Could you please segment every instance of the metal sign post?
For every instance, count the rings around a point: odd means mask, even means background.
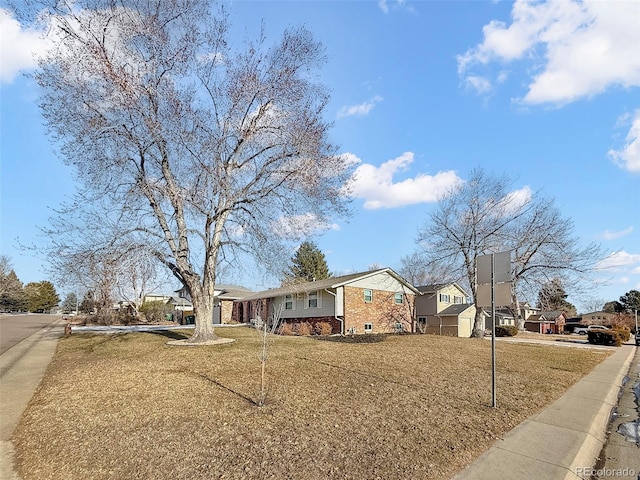
[[[511,303],[511,252],[494,253],[477,257],[476,271],[477,283],[476,308],[491,307],[492,336],[491,341],[492,385],[492,407],[497,408],[496,381],[496,339],[495,330],[496,324],[495,309],[496,305],[505,306]]]
[[[497,408],[496,389],[496,353],[495,349],[496,345],[496,338],[495,331],[496,333],[495,308],[495,261],[494,254],[491,254],[491,305],[492,327],[491,352],[492,378],[492,407]]]

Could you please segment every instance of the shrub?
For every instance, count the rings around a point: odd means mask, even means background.
[[[626,342],[630,339],[631,333],[630,328],[624,325],[617,325],[619,326],[614,326],[613,329],[619,335],[622,342]]]
[[[116,323],[116,316],[110,312],[103,312],[99,311],[96,315],[92,316],[92,323],[97,325],[108,326],[112,325]]]
[[[498,337],[512,337],[517,335],[518,331],[518,327],[511,325],[504,325],[500,326],[496,326],[495,330],[497,338]]]
[[[316,335],[331,335],[333,331],[332,325],[328,322],[316,322],[313,327],[313,334]]]
[[[588,338],[588,342],[592,344],[605,345],[611,345],[620,346],[622,343],[622,339],[618,332],[614,330],[610,331],[587,331]]]
[[[165,320],[165,315],[171,312],[171,308],[161,301],[154,301],[152,302],[146,302],[139,308],[139,312],[144,315],[147,322],[152,323],[159,323]]]
[[[293,324],[285,322],[281,325],[280,333],[283,335],[294,335],[295,333]]]
[[[136,324],[137,322],[137,318],[133,316],[130,312],[125,310],[122,310],[117,312],[116,316],[116,320],[118,324],[128,326],[126,325]]]
[[[311,335],[312,331],[312,326],[308,322],[298,323],[297,334],[303,336],[307,336]]]

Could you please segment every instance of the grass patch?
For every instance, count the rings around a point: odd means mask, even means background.
[[[232,344],[210,347],[182,348],[166,346],[167,337],[149,332],[114,335],[74,335],[62,339],[40,387],[23,416],[14,436],[19,472],[23,479],[202,479],[303,478],[307,479],[418,478],[441,478],[450,476],[471,462],[506,432],[551,402],[609,354],[598,350],[502,343],[497,346],[498,409],[491,407],[490,343],[486,341],[422,335],[388,336],[384,342],[361,344],[319,341],[300,337],[276,337],[267,366],[270,387],[266,407],[256,408],[260,376],[260,342],[256,331],[238,328],[217,330],[219,335],[238,339]]]

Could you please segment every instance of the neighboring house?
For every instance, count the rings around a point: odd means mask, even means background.
[[[415,313],[417,320],[417,332],[463,337],[471,337],[476,311],[475,306],[469,302],[469,296],[462,288],[455,283],[446,283],[417,287],[421,294],[416,299]]]
[[[244,287],[233,285],[225,285],[221,284],[215,286],[214,293],[214,311],[212,320],[214,324],[225,324],[234,323],[233,316],[234,307],[234,302],[241,299],[253,293]],[[183,319],[189,317],[189,323],[193,315],[193,308],[190,296],[185,286],[175,292],[188,308],[185,308],[182,314]]]
[[[346,334],[379,333],[401,331],[414,331],[413,317],[414,299],[419,292],[412,285],[391,269],[383,268],[370,271],[281,287],[251,294],[235,302],[233,319],[242,323],[254,323],[258,321],[269,321],[274,312],[281,311],[280,317],[284,323],[295,324],[309,323],[312,327],[319,322],[325,322],[331,325],[332,333]]]
[[[516,321],[511,309],[507,308],[498,308],[495,310],[496,322],[496,326],[512,326],[516,325]],[[485,329],[492,329],[493,322],[491,316],[491,309],[483,309],[483,313],[485,320]]]
[[[521,318],[525,321],[529,319],[532,315],[537,315],[541,313],[541,309],[536,307],[531,306],[528,302],[521,302],[520,305],[520,312]]]
[[[582,317],[573,317],[571,318],[567,318],[565,324],[564,331],[566,332],[573,333],[577,327],[585,327],[585,325],[582,321]]]
[[[574,332],[576,328],[592,325],[598,325],[609,326],[615,323],[619,319],[619,314],[600,311],[583,314],[580,316],[567,319],[565,326],[565,331],[570,332]]]
[[[595,312],[587,313],[581,315],[582,325],[602,325],[606,326],[610,325],[618,319],[619,315],[615,313],[610,313],[602,311]]]
[[[525,330],[537,333],[563,333],[567,317],[564,311],[556,310],[554,311],[547,311],[532,315],[525,321]]]
[[[167,303],[168,302],[174,297],[170,295],[158,294],[153,293],[151,294],[146,294],[143,298],[143,299],[142,303],[159,302]]]

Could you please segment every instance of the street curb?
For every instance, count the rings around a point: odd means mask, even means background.
[[[595,465],[606,439],[606,431],[612,410],[616,407],[620,388],[629,369],[637,347],[626,344],[618,349],[573,386],[561,397],[541,412],[530,417],[509,432],[466,468],[453,477],[454,480],[483,480],[490,478],[497,480],[514,480],[535,478],[564,479],[591,478],[579,475],[582,468],[589,469]]]

